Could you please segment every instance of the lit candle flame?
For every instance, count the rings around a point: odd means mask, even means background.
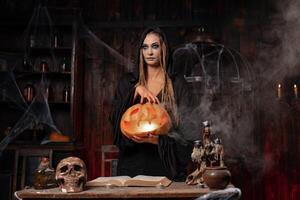
[[[277,93],[277,97],[280,99],[282,97],[281,88],[281,84],[278,84]]]
[[[144,123],[142,127],[143,131],[148,132],[155,130],[157,127],[158,126],[154,123],[145,123],[145,125]]]
[[[298,89],[296,84],[294,84],[294,96],[297,100],[298,96]]]

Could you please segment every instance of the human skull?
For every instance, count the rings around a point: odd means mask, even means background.
[[[56,169],[56,176],[55,176],[59,186],[60,187],[62,192],[70,193],[83,191],[85,185],[87,181],[87,175],[85,163],[80,159],[76,157],[69,157],[62,160],[61,160]]]

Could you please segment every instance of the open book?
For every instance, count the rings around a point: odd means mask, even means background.
[[[162,186],[166,187],[170,185],[172,181],[167,178],[168,177],[158,176],[151,176],[139,175],[132,178],[128,176],[124,176],[104,177],[99,177],[93,180],[87,182],[86,186],[106,186],[108,185],[121,186]]]

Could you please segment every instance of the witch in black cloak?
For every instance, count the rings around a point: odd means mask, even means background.
[[[125,74],[120,80],[117,87],[114,99],[112,112],[110,118],[114,131],[114,142],[120,149],[117,170],[117,175],[127,175],[132,177],[138,175],[165,176],[176,181],[184,181],[187,173],[187,166],[189,162],[192,149],[190,143],[185,136],[183,129],[181,128],[185,118],[185,114],[189,112],[188,105],[191,105],[191,95],[187,87],[187,84],[182,76],[167,73],[171,65],[166,37],[164,33],[158,28],[149,28],[143,32],[139,46],[137,65],[134,72]],[[154,103],[161,103],[168,112],[172,120],[172,128],[168,134],[158,136],[150,135],[149,138],[128,137],[121,133],[120,126],[120,121],[124,112],[132,105],[147,101]]]

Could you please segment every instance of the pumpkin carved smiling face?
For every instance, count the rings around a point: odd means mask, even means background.
[[[137,104],[127,109],[127,111],[123,115],[120,124],[121,130],[123,134],[127,135],[131,135],[146,136],[150,132],[156,135],[163,134],[167,134],[171,126],[171,121],[169,116],[166,110],[161,106],[157,104],[146,103],[144,104]]]

